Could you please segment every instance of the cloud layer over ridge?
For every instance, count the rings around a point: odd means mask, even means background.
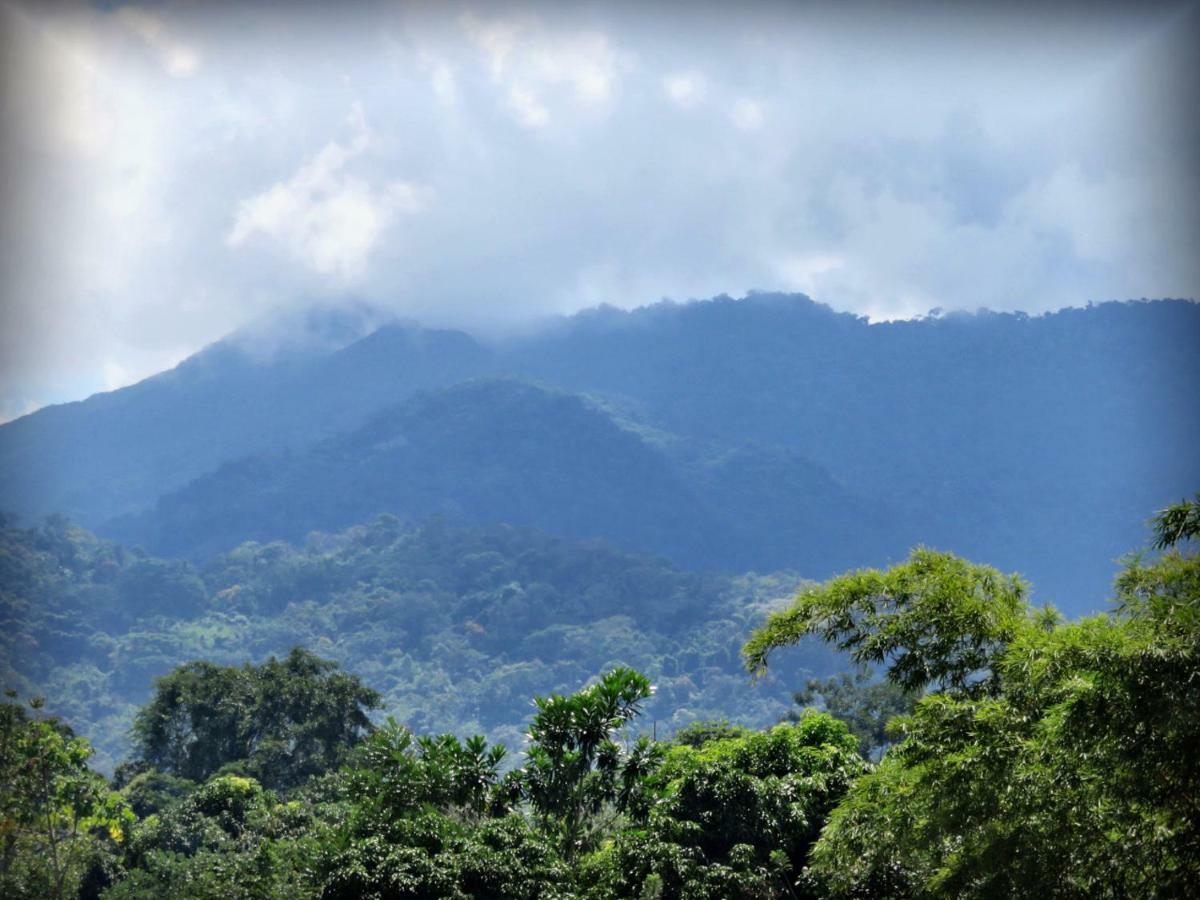
[[[878,318],[914,315],[935,307],[1043,310],[1129,296],[1200,296],[1195,52],[1200,22],[1195,4],[1057,8],[972,5],[752,4],[736,12],[685,4],[361,3],[345,7],[192,3],[91,5],[0,2],[3,223],[0,419],[145,377],[270,309],[349,296],[431,323],[496,329],[601,303],[624,306],[755,289],[800,290],[834,306]]]

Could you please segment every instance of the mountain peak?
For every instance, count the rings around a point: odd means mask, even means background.
[[[220,343],[236,348],[252,359],[261,362],[270,362],[282,355],[326,355],[341,349],[398,320],[395,314],[363,301],[352,300],[343,302],[316,302],[272,311],[256,319],[227,336]]]

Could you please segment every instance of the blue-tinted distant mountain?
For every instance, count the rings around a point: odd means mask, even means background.
[[[1100,607],[1117,557],[1143,544],[1146,514],[1200,487],[1200,305],[1184,301],[1109,303],[1036,317],[987,313],[874,324],[795,296],[759,295],[678,306],[664,304],[627,313],[611,310],[574,317],[556,334],[522,350],[525,371],[572,389],[636,396],[641,414],[686,439],[726,442],[748,439],[790,448],[880,507],[862,526],[864,535],[880,528],[1030,575],[1041,597],[1076,611]]]
[[[0,507],[30,518],[62,511],[90,526],[152,505],[157,498],[229,460],[256,453],[306,445],[362,423],[365,418],[410,392],[467,378],[487,368],[490,353],[461,332],[430,330],[406,324],[389,324],[335,351],[322,341],[276,345],[272,337],[239,334],[211,346],[171,370],[134,385],[77,402],[46,408],[0,427]]]
[[[624,447],[660,474],[639,482],[627,517],[603,516],[590,500],[572,512],[572,490],[598,498],[620,487],[619,466],[579,468],[566,479],[557,456],[574,426],[548,421],[568,408],[534,415],[543,456],[514,452],[488,460],[491,494],[469,484],[480,460],[444,445],[430,444],[430,461],[446,449],[446,466],[414,470],[403,494],[373,494],[404,501],[410,512],[463,509],[465,516],[603,534],[627,547],[664,552],[689,567],[794,568],[819,578],[852,564],[882,564],[918,540],[1028,574],[1041,596],[1074,611],[1101,607],[1116,556],[1142,544],[1147,513],[1200,487],[1200,402],[1200,305],[1183,301],[1112,303],[1040,316],[984,313],[875,324],[796,296],[754,295],[623,312],[607,308],[580,314],[534,336],[488,345],[461,333],[393,324],[331,352],[310,350],[263,361],[232,343],[218,344],[173,371],[121,391],[46,410],[0,427],[0,505],[27,517],[60,510],[93,527],[141,512],[142,527],[167,509],[181,522],[204,492],[189,482],[228,463],[257,472],[243,480],[279,484],[272,470],[286,448],[294,500],[250,492],[273,529],[309,527],[310,520],[283,510],[336,507],[303,496],[325,490],[323,483],[293,474],[335,448],[357,505],[329,528],[374,514],[367,485],[384,458],[353,443],[375,417],[393,415],[419,391],[442,389],[481,376],[514,376],[589,398],[583,405],[639,441]],[[677,503],[687,538],[661,531],[661,504]],[[144,533],[153,545],[191,553],[211,545]],[[473,406],[483,434],[504,424]]]
[[[657,442],[618,424],[605,412],[581,397],[511,379],[482,379],[427,393],[372,419],[366,426],[302,452],[249,458],[228,464],[161,499],[153,511],[108,524],[107,533],[160,554],[201,558],[247,540],[302,539],[309,531],[335,531],[385,512],[416,523],[432,515],[473,524],[499,522],[533,527],[572,538],[604,538],[621,546],[735,571],[790,562],[797,568],[854,564],[855,527],[869,509],[821,468],[786,451],[747,446],[684,463]],[[881,540],[879,528],[856,535],[863,540]]]

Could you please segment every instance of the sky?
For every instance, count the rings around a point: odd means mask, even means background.
[[[65,3],[0,1],[0,421],[138,381],[252,321],[307,304],[363,303],[433,325],[497,334],[601,303],[623,307],[760,290],[793,291],[876,320],[922,315],[935,308],[1043,311],[1114,299],[1200,296],[1200,134],[1195,49],[1200,43],[1198,4],[770,3],[455,3]]]

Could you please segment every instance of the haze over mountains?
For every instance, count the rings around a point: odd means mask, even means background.
[[[626,550],[662,554],[686,569],[733,572],[790,569],[818,579],[852,566],[884,564],[921,542],[1027,575],[1038,597],[1074,614],[1102,607],[1116,557],[1144,543],[1145,512],[1179,499],[1200,485],[1200,410],[1193,387],[1200,381],[1200,306],[1186,301],[1111,303],[1039,316],[983,313],[874,324],[795,295],[758,295],[622,311],[606,308],[581,313],[535,335],[486,343],[463,333],[392,322],[352,341],[285,345],[267,357],[242,337],[215,344],[172,370],[125,389],[40,411],[0,427],[0,507],[28,519],[59,511],[101,534],[168,556],[202,558],[247,540],[300,539],[310,530],[337,531],[386,512],[416,523],[432,515],[467,524],[512,523],[571,538],[603,538]]]

